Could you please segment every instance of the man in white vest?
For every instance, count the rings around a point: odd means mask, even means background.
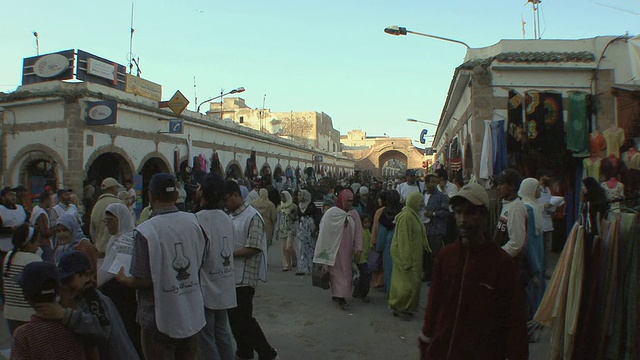
[[[23,223],[27,221],[27,213],[23,207],[15,202],[17,199],[15,191],[8,187],[5,187],[0,193],[0,198],[2,202],[0,206],[0,259],[4,259],[7,253],[13,249],[12,236],[16,228]],[[4,298],[3,287],[0,287],[0,296],[4,303]],[[2,279],[0,279],[0,286],[2,285]]]
[[[199,352],[199,334],[205,325],[204,304],[199,275],[207,245],[207,239],[194,214],[185,212],[179,212],[174,203],[178,196],[175,177],[165,173],[160,173],[153,176],[149,185],[150,201],[154,209],[154,216],[138,226],[135,231],[135,237],[131,265],[131,276],[126,275],[123,267],[115,278],[126,285],[137,289],[138,305],[138,321],[141,327],[141,339],[144,357],[148,359],[195,359]]]
[[[74,215],[74,217],[78,218],[79,223],[81,223],[76,205],[71,202],[71,195],[72,189],[61,189],[56,192],[59,201],[57,205],[53,206],[50,215],[50,221],[56,223],[57,219],[66,213]]]
[[[33,208],[30,220],[29,221],[31,225],[38,229],[42,237],[40,248],[43,250],[42,259],[46,261],[52,261],[53,255],[53,235],[55,231],[55,223],[50,222],[50,213],[53,202],[52,195],[51,193],[45,191],[39,195],[38,205]]]
[[[260,360],[278,359],[277,352],[268,342],[258,322],[253,316],[253,299],[258,280],[266,281],[266,271],[267,247],[264,221],[257,210],[244,201],[238,184],[231,180],[226,180],[221,194],[223,203],[228,211],[233,225],[235,240],[235,248],[233,254],[236,289],[237,307],[228,310],[228,314],[232,332],[237,345],[236,359],[253,359],[256,351]]]
[[[201,181],[196,191],[197,211],[196,215],[209,240],[209,247],[200,274],[205,307],[206,325],[201,334],[201,359],[235,359],[232,339],[229,331],[227,310],[237,307],[235,287],[233,253],[235,245],[235,237],[232,223],[228,215],[222,210],[221,199],[221,192],[224,185],[224,179],[219,175],[212,172]]]

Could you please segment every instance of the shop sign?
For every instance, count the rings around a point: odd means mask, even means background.
[[[161,101],[162,97],[162,87],[161,85],[130,74],[126,74],[126,83],[125,90],[126,92],[138,95],[155,101]]]
[[[61,74],[68,69],[69,65],[69,60],[65,57],[59,54],[50,54],[42,57],[38,59],[34,65],[34,73],[38,76],[44,78],[50,78],[55,77]]]
[[[55,80],[67,80],[73,78],[75,54],[74,49],[33,57],[23,59],[23,73],[22,84],[24,85]]]
[[[88,102],[87,110],[86,115],[86,121],[87,125],[101,125],[116,124],[117,118],[117,102],[113,100],[106,101]]]
[[[110,80],[117,81],[116,72],[116,66],[113,64],[111,64],[97,60],[98,59],[89,58],[88,61],[87,70],[88,74],[89,74]]]
[[[112,61],[92,54],[82,50],[78,50],[77,55],[77,71],[76,78],[79,80],[111,87],[121,90],[125,90],[125,84],[126,68],[125,66]]]

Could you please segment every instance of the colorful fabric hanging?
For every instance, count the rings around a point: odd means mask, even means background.
[[[578,92],[569,92],[569,105],[567,129],[567,149],[572,151],[576,157],[582,157],[589,156],[591,149],[591,145],[589,137],[589,120],[587,110],[587,94]]]

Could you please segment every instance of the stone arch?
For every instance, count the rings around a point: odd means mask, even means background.
[[[129,171],[123,171],[123,173],[128,173],[130,179],[133,174],[133,172],[136,168],[132,161],[125,150],[121,148],[114,145],[105,145],[96,149],[87,159],[85,163],[84,169],[87,169],[87,178],[89,175],[89,170],[91,166],[99,156],[109,153],[113,153],[119,155],[125,161],[128,166]],[[122,179],[118,179],[116,180],[122,181]]]
[[[114,178],[123,185],[125,180],[133,180],[133,168],[130,159],[116,152],[111,152],[107,151],[100,154],[93,159],[86,168],[86,174],[87,180],[91,180],[95,181],[95,184],[100,184],[105,178],[110,177]]]
[[[24,173],[26,164],[39,159],[46,160],[50,160],[56,164],[56,169],[55,173],[57,183],[60,184],[65,171],[67,171],[67,167],[61,156],[56,151],[49,147],[41,144],[32,144],[24,147],[19,151],[9,165],[5,182],[15,185],[23,184],[27,187],[25,174]],[[14,181],[18,182],[13,184]]]
[[[148,153],[140,162],[136,172],[139,174],[142,172],[143,168],[150,159],[154,158],[158,158],[164,164],[165,168],[163,170],[169,173],[171,172],[171,162],[162,153],[155,151],[154,152]]]
[[[243,177],[243,172],[242,167],[238,161],[236,160],[232,160],[227,164],[225,172],[227,178],[231,175],[235,178],[238,179]]]
[[[170,168],[167,164],[166,159],[162,159],[161,157],[155,156],[154,157],[152,152],[151,154],[146,155],[141,164],[138,174],[142,176],[142,194],[143,204],[148,204],[149,199],[148,192],[150,181],[153,175],[160,172],[171,173]]]
[[[409,165],[409,159],[407,155],[403,152],[397,149],[393,148],[383,152],[379,155],[378,160],[377,168],[382,172],[385,164],[390,160],[398,160],[404,164],[406,169]],[[386,175],[392,175],[391,173]]]

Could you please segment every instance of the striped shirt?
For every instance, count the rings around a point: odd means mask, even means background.
[[[31,262],[42,261],[40,257],[33,253],[28,252],[18,251],[11,259],[11,263],[8,273],[6,270],[7,266],[7,262],[12,252],[8,253],[3,261],[2,271],[3,277],[3,287],[5,296],[4,315],[6,319],[28,322],[35,311],[24,298],[22,289],[17,282],[17,278],[22,272],[25,266]]]
[[[51,359],[62,360],[84,360],[87,358],[82,343],[72,332],[69,328],[65,326],[59,321],[47,321],[36,316],[33,316],[30,322],[17,328],[14,333],[14,341],[11,350],[11,360],[47,360]]]

